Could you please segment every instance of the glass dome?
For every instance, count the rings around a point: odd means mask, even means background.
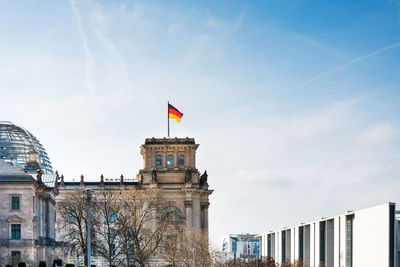
[[[29,160],[29,152],[34,151],[38,152],[38,162],[41,168],[44,173],[53,173],[51,163],[47,154],[44,148],[37,138],[25,129],[10,122],[4,121],[0,121],[0,159],[12,164],[16,167],[23,169]]]

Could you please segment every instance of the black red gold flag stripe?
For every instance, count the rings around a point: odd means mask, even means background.
[[[183,115],[183,113],[182,113],[176,108],[172,105],[168,103],[168,117],[172,119],[174,119],[179,123]]]

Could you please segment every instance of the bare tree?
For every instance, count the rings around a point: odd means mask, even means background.
[[[120,256],[122,252],[121,248],[120,237],[123,230],[117,220],[118,206],[118,192],[114,190],[104,190],[96,193],[96,199],[93,203],[93,210],[96,216],[98,224],[97,222],[93,229],[93,246],[92,248],[96,253],[107,261],[110,267],[119,263]]]
[[[205,232],[197,228],[185,228],[175,227],[170,230],[168,235],[165,239],[163,244],[164,250],[163,254],[165,259],[173,266],[201,267],[211,266],[211,259],[209,251],[209,247],[208,236]]]
[[[80,253],[84,255],[85,262],[87,262],[88,255],[87,254],[87,204],[84,190],[78,190],[70,192],[66,196],[57,203],[57,225],[59,229],[62,229],[62,236],[64,240],[68,243],[72,252]],[[96,220],[90,220],[93,226],[96,224]]]
[[[167,211],[171,204],[166,201],[158,189],[144,189],[142,190],[125,191],[121,193],[118,203],[118,208],[119,212],[116,214],[118,223],[120,228],[120,239],[122,252],[126,259],[127,266],[132,266],[130,262],[135,262],[143,266],[148,263],[152,258],[159,257],[158,251],[168,229],[171,224],[170,219],[171,214]]]

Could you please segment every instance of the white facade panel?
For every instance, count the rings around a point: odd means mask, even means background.
[[[392,214],[394,211],[394,204],[387,203],[381,205],[329,218],[322,218],[314,222],[288,228],[262,235],[263,243],[262,256],[268,256],[268,235],[271,236],[270,247],[271,256],[275,259],[276,263],[281,264],[286,260],[293,263],[302,256],[304,267],[318,267],[323,260],[326,267],[398,267],[398,249],[400,245],[400,234],[398,234],[400,226],[400,215],[398,215],[397,221],[390,225],[390,206],[393,205]],[[302,254],[300,255],[299,235],[300,227],[303,227],[303,231]],[[349,216],[354,216],[352,223],[347,224],[345,219]],[[284,233],[285,237],[284,247],[283,249],[282,237]],[[282,253],[285,250],[285,257],[284,259]],[[390,232],[392,226],[392,239]],[[348,225],[353,226],[350,229]],[[324,247],[320,247],[321,243]]]

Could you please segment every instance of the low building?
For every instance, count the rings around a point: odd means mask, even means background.
[[[256,259],[260,257],[260,247],[261,239],[259,235],[253,234],[230,234],[222,237],[221,249],[221,253],[219,255],[221,261],[225,262],[233,260],[237,260]]]
[[[393,202],[384,204],[356,211],[349,211],[344,214],[327,218],[322,218],[313,222],[305,223],[290,227],[286,227],[278,231],[269,231],[261,235],[262,241],[261,245],[262,249],[262,256],[268,256],[273,258],[278,264],[286,263],[293,263],[297,260],[301,260],[304,267],[317,267],[321,266],[330,267],[397,267],[399,263],[400,222],[396,215],[396,208]]]
[[[57,194],[57,190],[54,186],[56,181],[56,175],[38,173],[37,179],[18,168],[0,159],[0,260],[1,264],[17,264],[22,260],[29,266],[37,266],[40,260],[45,260],[49,267],[56,254],[56,249],[63,245],[55,241],[55,222],[56,218],[55,205],[55,199]]]

